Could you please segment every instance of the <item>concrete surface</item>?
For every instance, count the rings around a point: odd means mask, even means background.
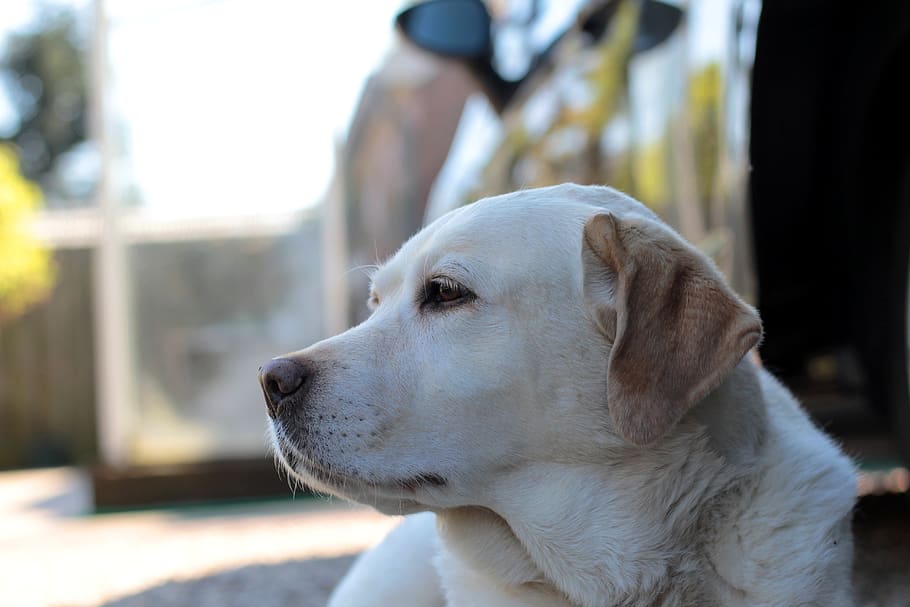
[[[96,515],[90,514],[88,481],[80,472],[70,469],[54,469],[0,474],[0,607],[79,607],[102,605],[113,607],[164,606],[281,606],[322,607],[328,594],[355,555],[384,536],[397,520],[364,509],[309,498],[281,501]]]
[[[307,498],[283,501],[97,515],[91,515],[86,478],[74,469],[54,469],[0,474],[0,607],[269,607],[273,606],[322,607],[328,594],[358,552],[378,541],[397,521],[362,508]],[[864,478],[855,524],[857,551],[855,573],[858,607],[910,607],[910,500],[907,493],[894,492],[895,486],[906,489],[906,470]]]

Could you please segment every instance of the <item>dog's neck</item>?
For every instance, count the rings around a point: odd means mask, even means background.
[[[439,513],[440,534],[448,550],[468,566],[514,587],[547,585],[578,607],[603,607],[607,605],[647,606],[669,604],[712,604],[695,572],[704,570],[698,538],[706,516],[717,516],[717,507],[710,507],[725,490],[729,490],[750,466],[743,460],[759,449],[764,421],[758,385],[752,365],[744,363],[710,396],[694,410],[662,444],[646,448],[626,447],[621,454],[611,454],[605,463],[568,466],[564,464],[536,465],[518,469],[497,483],[493,501],[485,508],[462,508]],[[725,407],[756,406],[756,411],[724,412],[719,403]],[[724,415],[725,423],[705,423]]]

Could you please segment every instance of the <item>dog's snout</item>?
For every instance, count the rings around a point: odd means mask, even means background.
[[[285,358],[278,358],[270,361],[260,368],[259,377],[270,417],[276,417],[283,401],[288,397],[298,392],[306,381],[307,375],[304,366],[294,360]]]

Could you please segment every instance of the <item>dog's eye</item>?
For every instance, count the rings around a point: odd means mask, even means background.
[[[436,277],[431,279],[426,285],[424,299],[421,305],[425,306],[448,307],[460,304],[474,299],[475,295],[465,287],[450,278],[444,277]]]

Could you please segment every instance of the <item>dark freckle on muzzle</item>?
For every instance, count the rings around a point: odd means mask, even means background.
[[[301,361],[289,358],[278,358],[269,361],[259,369],[259,381],[263,391],[269,417],[273,419],[277,418],[279,414],[296,408],[302,405],[313,383],[314,373],[309,367]]]

